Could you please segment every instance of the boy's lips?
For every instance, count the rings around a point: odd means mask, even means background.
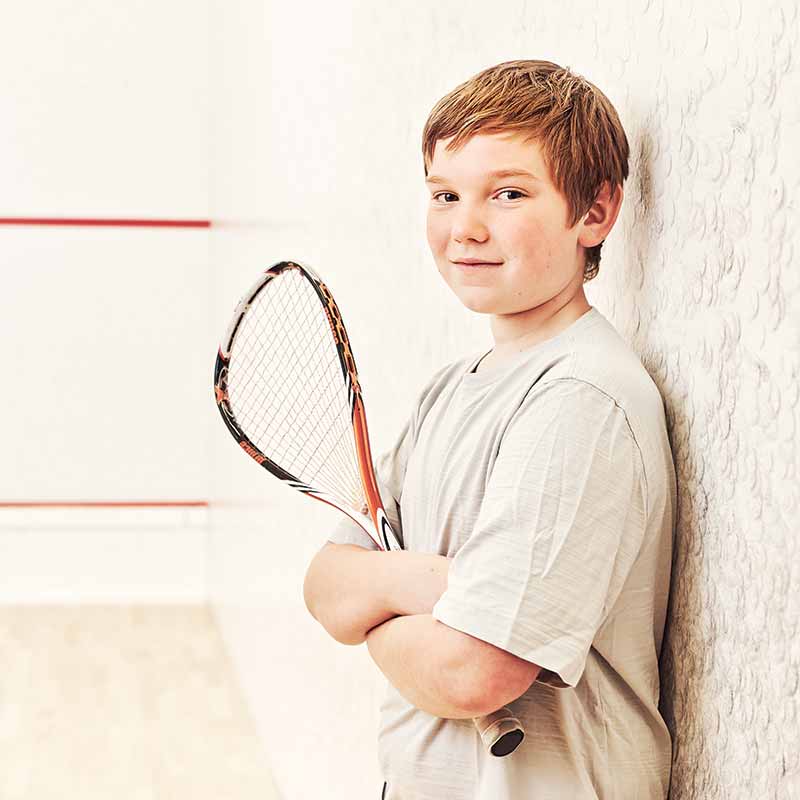
[[[496,268],[502,265],[502,262],[486,262],[472,261],[468,262],[464,261],[457,261],[452,262],[456,267],[462,270],[468,271],[484,269],[491,269]]]

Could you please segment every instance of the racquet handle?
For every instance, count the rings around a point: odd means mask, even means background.
[[[519,721],[508,708],[504,707],[483,717],[472,719],[486,747],[492,755],[500,757],[507,755],[515,750],[524,737],[524,732]]]

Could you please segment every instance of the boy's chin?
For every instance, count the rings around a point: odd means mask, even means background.
[[[518,302],[516,306],[509,300],[490,293],[455,293],[462,305],[472,312],[483,314],[508,317],[523,313],[536,307],[536,303],[530,302],[526,304]]]
[[[485,314],[493,314],[502,313],[501,306],[496,297],[488,296],[483,296],[471,294],[456,294],[459,300],[465,308],[476,313]]]
[[[464,306],[469,310],[475,313],[483,314],[487,314],[491,315],[496,313],[494,307],[489,304],[485,304],[463,303]]]

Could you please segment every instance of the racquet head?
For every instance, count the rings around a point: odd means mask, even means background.
[[[295,261],[280,261],[268,268],[239,301],[218,352],[214,374],[216,404],[228,429],[243,450],[268,471],[293,488],[340,509],[358,523],[383,550],[401,548],[384,512],[374,473],[362,397],[355,362],[339,309],[329,289],[312,269]]]

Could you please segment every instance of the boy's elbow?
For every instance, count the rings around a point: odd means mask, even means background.
[[[343,628],[338,628],[340,629],[332,630],[326,629],[331,636],[338,642],[345,645],[355,646],[365,642],[365,637],[363,632],[358,630]]]
[[[312,615],[332,638],[339,643],[347,645],[358,645],[365,641],[364,633],[347,623],[348,617],[338,607],[334,609],[323,609],[316,612],[309,607],[309,611]]]
[[[362,636],[359,640],[357,631],[349,630],[341,623],[348,618],[339,607],[339,602],[333,603],[329,597],[326,603],[315,580],[315,565],[313,560],[305,576],[303,586],[303,597],[306,608],[310,614],[324,629],[333,639],[340,643],[352,645],[359,644],[365,640]]]
[[[315,607],[316,595],[313,589],[311,577],[311,568],[310,566],[304,578],[303,589],[303,597],[305,605],[308,611],[315,620],[319,621],[318,615],[315,611]]]
[[[332,548],[331,543],[327,543],[321,550],[317,552],[307,568],[303,585],[303,596],[306,607],[309,612],[316,620],[320,622],[321,606],[323,605],[325,588],[324,579],[326,568],[322,562],[326,559]]]

